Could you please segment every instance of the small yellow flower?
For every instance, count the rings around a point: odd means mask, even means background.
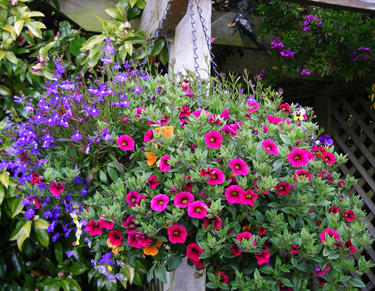
[[[298,109],[294,111],[293,112],[293,119],[294,121],[301,120],[301,121],[305,119],[304,116],[306,113],[305,109],[301,108],[299,109]]]

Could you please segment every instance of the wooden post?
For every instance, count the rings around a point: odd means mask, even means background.
[[[193,45],[193,37],[192,32],[193,32],[190,6],[190,2],[189,4],[188,11],[176,28],[175,33],[175,41],[170,45],[169,56],[169,64],[174,63],[174,72],[176,73],[180,72],[185,74],[187,69],[188,70],[195,72],[195,63]],[[197,6],[193,0],[189,1],[194,3],[193,8],[196,33],[195,32],[197,51],[198,72],[203,79],[208,79],[210,75],[210,54],[205,36],[199,16]],[[211,0],[201,0],[199,5],[202,10],[202,16],[205,21],[204,24],[207,29],[207,35],[210,40],[211,36],[211,17],[212,11]],[[172,72],[171,68],[169,68],[169,72]]]

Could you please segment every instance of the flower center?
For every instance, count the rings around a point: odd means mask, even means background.
[[[252,195],[251,194],[247,194],[245,197],[248,199],[251,199],[252,197]]]
[[[306,175],[302,174],[298,176],[302,179],[303,177],[304,179],[304,176]]]
[[[162,201],[158,201],[160,202],[157,204],[162,205],[164,204],[164,201],[160,200]]]
[[[231,196],[237,196],[238,194],[238,192],[234,191],[232,193],[231,191]]]
[[[131,198],[131,202],[135,202],[137,200],[134,198],[135,197]]]
[[[267,150],[271,150],[271,147],[269,146],[267,146]]]
[[[214,142],[215,140],[215,138],[211,137],[210,140],[210,142]]]
[[[279,187],[279,191],[281,191],[285,189],[283,188],[285,187],[281,186]]]
[[[240,169],[240,167],[241,166],[237,165],[235,167],[236,170]]]
[[[179,231],[175,231],[174,230],[173,235],[179,235]]]
[[[126,146],[127,144],[127,142],[123,141],[122,144],[122,146]]]
[[[182,202],[183,204],[187,204],[188,200],[187,202],[187,199],[186,199],[182,200]]]
[[[295,156],[294,158],[296,161],[300,159],[300,157],[299,156]]]
[[[200,208],[196,208],[195,211],[199,213],[201,213],[202,209]]]

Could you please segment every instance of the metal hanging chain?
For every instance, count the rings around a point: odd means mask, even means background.
[[[207,33],[208,29],[205,25],[205,21],[206,21],[202,15],[202,10],[200,6],[199,7],[200,1],[201,0],[195,0],[199,17],[202,27],[206,41],[208,50],[210,54],[212,66],[213,69],[216,77],[220,76],[217,70],[217,65],[215,61],[214,60],[215,57],[213,53],[212,54],[212,49],[211,40]]]
[[[193,0],[189,0],[189,5],[191,21],[192,34],[193,48],[194,57],[195,75],[195,79],[197,91],[197,96],[198,106],[202,108],[201,95],[202,97],[201,89],[200,74],[198,69],[199,67],[198,61],[198,56],[197,52],[198,48],[196,43],[197,43],[196,31],[195,24],[194,16],[195,14],[193,8],[194,8],[194,4]]]

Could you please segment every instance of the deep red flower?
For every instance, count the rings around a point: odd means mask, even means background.
[[[154,189],[160,184],[158,180],[157,182],[157,176],[151,175],[148,180],[148,186],[153,189]]]
[[[346,184],[344,180],[340,180],[338,183],[338,186],[341,187],[342,187]]]
[[[216,116],[211,114],[210,113],[208,120],[209,123],[212,124],[219,124],[217,125],[221,124],[221,122],[219,118],[216,118]]]
[[[219,148],[221,147],[221,143],[223,138],[220,134],[219,132],[215,131],[210,131],[210,132],[206,134],[204,140],[205,138],[206,145],[210,148]]]
[[[181,112],[180,113],[179,117],[182,118],[188,116],[192,115],[191,114],[190,110],[189,112],[190,107],[187,107],[184,105],[180,108],[177,109]]]
[[[229,186],[225,191],[225,195],[227,200],[229,204],[240,204],[241,202],[241,196],[243,196],[243,193],[244,191],[240,186],[236,185],[231,185],[233,186]]]
[[[168,234],[169,241],[173,244],[180,243],[184,243],[186,240],[187,235],[187,231],[183,226],[179,225],[173,225],[169,227],[167,232]]]
[[[261,226],[257,227],[258,232],[259,230],[258,235],[265,235],[267,233],[267,229]]]
[[[321,269],[320,268],[318,264],[314,264],[314,266],[315,274],[319,276],[324,276],[326,272],[327,272],[329,268],[329,264],[326,264],[323,270]]]
[[[135,234],[135,239],[136,239],[138,244],[142,247],[149,246],[151,245],[152,239],[153,238],[149,237],[141,231],[140,231]]]
[[[322,156],[322,158],[326,163],[326,164],[330,165],[334,163],[336,163],[336,159],[334,154],[329,152],[324,152]]]
[[[197,260],[199,261],[193,260],[190,261],[194,264],[195,267],[199,269],[204,268],[205,268],[205,266],[202,260]]]
[[[293,244],[289,247],[291,247],[290,252],[292,254],[298,254],[299,252],[298,247],[300,246],[297,244]]]
[[[236,158],[230,162],[229,165],[229,166],[232,170],[235,175],[247,175],[249,172],[248,165],[240,158]]]
[[[240,251],[238,246],[236,245],[232,245],[231,249],[232,253],[236,256],[240,256],[242,252]]]
[[[291,151],[288,156],[288,161],[295,167],[300,167],[308,164],[309,163],[308,154],[306,150],[305,149],[297,148]]]
[[[268,129],[266,125],[263,125],[262,129],[263,127],[263,132],[266,133],[268,133]]]
[[[289,113],[290,111],[290,105],[286,103],[284,103],[279,106],[280,110],[284,112],[285,113]]]
[[[299,179],[307,178],[309,182],[311,179],[311,174],[305,170],[297,170],[294,174],[294,179],[297,181],[301,180]]]
[[[127,220],[123,222],[123,225],[126,229],[127,227],[127,233],[130,234],[135,234],[137,231],[136,225],[134,221],[134,217],[131,217],[127,218]]]
[[[270,253],[270,252],[266,250],[262,250],[262,251],[257,253],[255,257],[256,257],[257,261],[257,264],[260,265],[265,264],[263,263],[268,263],[270,259],[271,254]]]
[[[102,219],[99,220],[100,226],[100,227],[108,230],[111,230],[115,224],[114,222],[110,222]]]
[[[202,177],[211,176],[213,173],[214,175],[214,169],[210,168],[204,169],[203,167],[200,172],[200,174]]]
[[[217,230],[222,224],[222,219],[218,216],[220,215],[216,215],[216,216],[210,219],[206,218],[204,218],[203,223],[203,224],[206,228],[210,225],[213,224],[213,226],[212,230]]]
[[[355,216],[353,211],[351,208],[349,211],[345,211],[344,214],[345,220],[348,222],[353,221],[355,220]]]
[[[225,282],[223,283],[228,284],[229,280],[227,275],[223,272],[222,271],[218,271],[213,274],[216,276],[218,276],[220,273],[220,282]]]
[[[264,245],[265,250],[266,249],[271,248],[273,248],[273,246],[271,242],[267,240]]]
[[[121,149],[126,151],[127,150],[133,150],[134,148],[134,141],[130,136],[126,135],[122,135],[117,139],[117,143],[120,148]]]
[[[240,232],[242,233],[238,233],[238,235],[236,237],[237,240],[241,242],[242,240],[243,239],[250,240],[250,239],[253,235],[249,232]],[[254,246],[256,244],[255,239],[252,245]]]
[[[250,188],[249,190],[245,191],[242,191],[240,194],[240,203],[243,204],[247,204],[251,206],[253,206],[255,205],[255,201],[258,197],[258,194],[253,192]]]
[[[247,103],[247,106],[250,108],[245,111],[249,114],[250,114],[254,112],[259,108],[259,104],[255,101]]]
[[[337,214],[335,213],[340,213],[340,208],[338,206],[334,205],[335,206],[330,207],[330,210],[333,215]]]
[[[313,144],[312,149],[315,153],[316,156],[318,157],[322,157],[322,155],[327,151],[323,148],[325,147],[314,145]]]
[[[65,188],[63,184],[61,183],[52,182],[49,187],[49,189],[53,196],[58,196],[63,192]]]
[[[197,183],[192,183],[191,181],[191,177],[189,175],[185,175],[186,180],[185,181],[183,185],[182,186],[183,189],[187,189],[190,192],[194,191],[193,190],[193,189],[192,185]]]
[[[116,230],[111,230],[108,235],[109,240],[112,245],[119,245],[119,247],[122,243],[122,233]]]
[[[328,283],[330,283],[324,279],[319,277],[317,280],[319,284],[319,285],[323,286]]]
[[[29,182],[32,184],[38,184],[38,185],[42,184],[42,180],[39,176],[38,173],[34,172],[33,172],[32,176],[32,180]]]
[[[134,117],[136,118],[140,118],[139,117],[143,110],[144,111],[147,109],[143,107],[137,107],[136,110],[137,113],[136,114]]]
[[[352,244],[350,238],[349,240],[345,242],[344,247],[345,245],[345,249],[349,249],[349,253],[355,253],[356,251],[356,247]]]
[[[280,195],[288,195],[290,191],[290,185],[288,183],[284,182],[279,182],[275,187],[277,191],[277,194]]]
[[[197,243],[192,243],[187,245],[186,253],[187,257],[191,259],[192,260],[198,261],[199,260],[199,256],[203,253],[203,249],[201,249]]]
[[[102,233],[102,229],[100,225],[100,222],[97,222],[93,220],[90,221],[90,222],[86,224],[86,228],[88,232],[91,236],[101,235]]]
[[[230,113],[228,109],[224,109],[222,113],[220,114],[220,118],[225,119],[229,119],[230,117]]]
[[[128,243],[131,247],[135,248],[140,249],[143,247],[141,246],[140,246],[136,238],[136,234],[135,233],[133,234],[129,234],[128,237]]]

